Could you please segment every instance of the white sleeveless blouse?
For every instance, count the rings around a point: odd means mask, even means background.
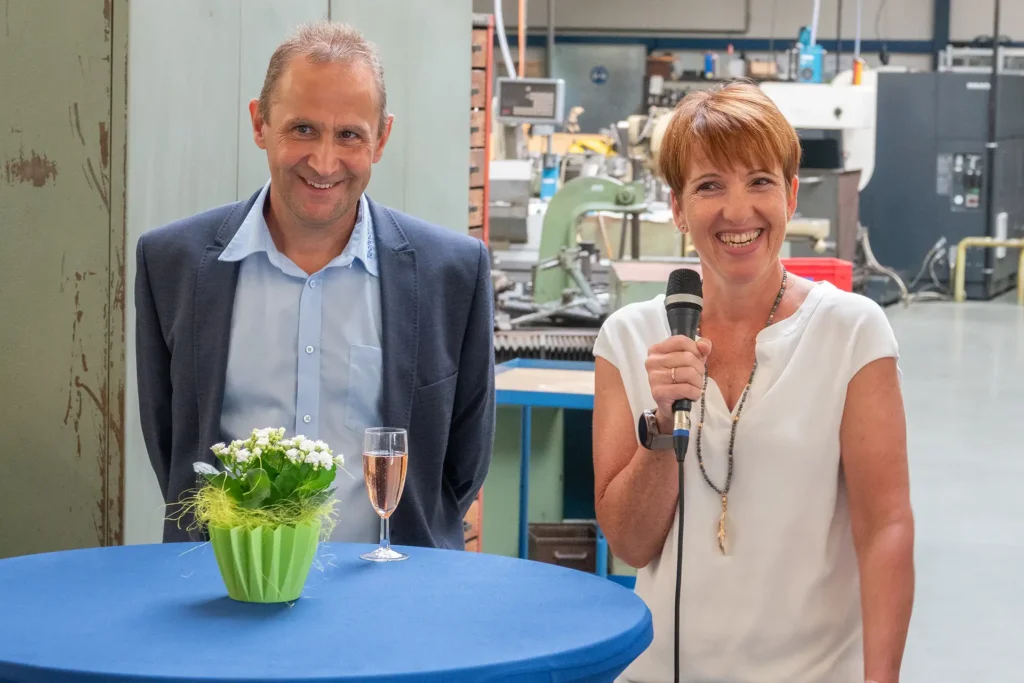
[[[858,568],[840,463],[839,433],[848,382],[864,365],[881,357],[898,357],[897,343],[884,312],[874,301],[824,283],[815,285],[795,314],[759,332],[756,341],[758,368],[736,432],[733,480],[728,498],[727,555],[719,553],[716,535],[722,500],[703,480],[696,457],[696,428],[701,404],[693,404],[691,438],[684,466],[684,538],[680,628],[682,680],[695,683],[863,683],[862,627]],[[650,301],[629,305],[611,314],[600,331],[593,353],[618,367],[636,423],[643,410],[655,408],[644,365],[649,346],[671,336],[661,295]],[[623,673],[623,680],[639,683],[671,682],[673,677],[673,621],[678,513],[660,555],[638,572],[636,591],[653,613],[654,643]],[[721,489],[725,483],[731,416],[716,383],[709,379],[701,452],[709,478]]]

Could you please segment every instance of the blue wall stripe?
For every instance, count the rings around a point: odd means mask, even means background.
[[[646,45],[648,52],[667,50],[709,50],[724,51],[731,44],[737,52],[765,52],[771,50],[782,51],[795,44],[795,37],[770,38],[668,37],[644,37],[594,34],[556,35],[555,43],[566,44]],[[879,53],[884,46],[890,54],[909,54],[934,55],[949,42],[947,37],[940,42],[929,40],[861,40],[862,53]],[[528,34],[527,45],[531,47],[544,47],[547,41],[543,35]],[[843,53],[848,54],[852,53],[853,37],[843,37]],[[823,39],[818,42],[827,50],[836,51],[836,40]],[[510,35],[510,47],[514,53],[515,35]],[[1015,47],[1024,47],[1024,41],[1010,44]],[[950,0],[935,0],[948,7]],[[946,21],[948,37],[948,17]]]

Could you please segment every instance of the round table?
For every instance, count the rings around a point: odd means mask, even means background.
[[[594,575],[551,565],[486,554],[419,548],[401,548],[411,556],[404,562],[377,564],[357,559],[370,545],[322,543],[302,597],[294,603],[269,605],[236,602],[227,597],[211,547],[206,544],[167,544],[85,549],[0,560],[0,680],[5,681],[221,681],[278,682],[287,681],[611,681],[652,642],[651,612],[631,590]]]

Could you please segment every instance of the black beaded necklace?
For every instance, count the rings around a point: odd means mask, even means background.
[[[719,548],[723,555],[726,551],[726,529],[725,525],[728,501],[728,496],[732,480],[734,460],[734,447],[737,426],[755,374],[757,369],[756,351],[752,371],[740,397],[736,414],[732,418],[732,422],[728,454],[728,467],[727,476],[724,488],[717,487],[709,478],[703,463],[701,447],[701,439],[705,415],[705,404],[709,373],[705,371],[703,386],[700,397],[700,419],[697,425],[696,436],[696,454],[701,474],[706,482],[721,498],[721,512],[718,527],[717,536]],[[766,323],[766,328],[772,324],[779,305],[785,292],[787,277],[787,271],[783,268],[782,283]]]

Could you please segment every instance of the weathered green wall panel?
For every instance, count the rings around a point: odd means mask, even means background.
[[[106,476],[103,499],[109,510],[106,543],[123,544],[125,533],[125,464],[126,386],[128,382],[126,356],[126,310],[130,285],[127,279],[127,189],[128,84],[129,0],[115,0],[111,5],[111,73],[110,96],[111,105],[110,154],[110,179],[111,197],[109,230],[110,240],[110,272],[108,294],[110,315],[108,319],[109,352],[108,357],[108,404],[113,408],[112,417],[108,422],[108,441],[107,466],[116,476]]]
[[[126,17],[127,0],[82,0],[75,2],[6,0],[0,14],[0,308],[0,436],[5,476],[0,477],[0,556],[113,543],[121,540],[122,459],[120,443],[123,420],[123,242],[124,28],[114,20]],[[112,111],[112,98],[120,96],[123,103]],[[113,88],[114,72],[123,80]]]

